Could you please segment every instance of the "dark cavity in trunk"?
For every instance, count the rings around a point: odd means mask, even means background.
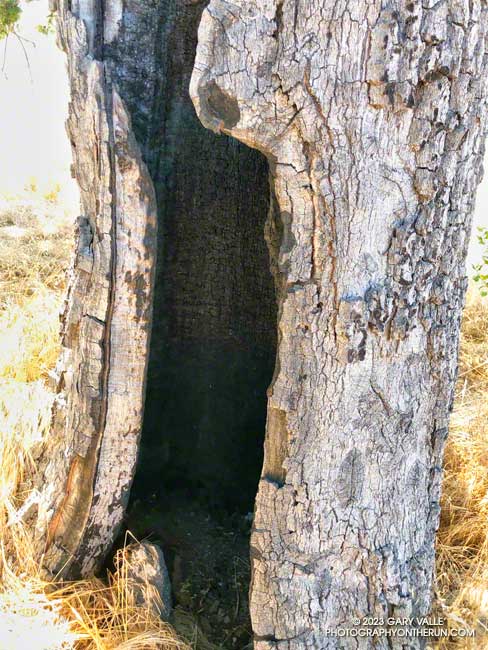
[[[264,227],[269,207],[268,165],[261,155],[224,136],[218,137],[203,130],[188,104],[187,111],[180,110],[175,137],[177,144],[170,153],[164,185],[158,185],[160,211],[160,248],[145,418],[136,491],[160,492],[166,500],[174,489],[213,508],[246,511],[252,510],[262,461],[266,411],[266,390],[271,381],[276,349],[276,305],[268,251],[264,238]]]
[[[264,156],[227,137],[213,135],[198,122],[188,91],[197,42],[197,28],[204,2],[190,4],[168,1],[152,4],[127,0],[118,39],[103,51],[124,101],[129,105],[135,132],[156,189],[159,214],[158,262],[145,417],[138,467],[131,497],[127,525],[138,537],[149,535],[163,546],[172,579],[175,603],[191,614],[204,610],[198,622],[212,641],[241,650],[249,642],[250,630],[248,608],[250,519],[262,465],[266,410],[266,390],[270,384],[275,364],[277,307],[269,254],[264,235],[270,204],[268,165]]]
[[[249,567],[249,535],[254,501],[262,465],[266,412],[266,390],[271,381],[276,353],[276,305],[268,251],[263,234],[269,207],[268,169],[263,157],[228,138],[214,136],[198,125],[189,106],[187,113],[180,113],[178,147],[173,150],[167,186],[158,186],[161,216],[159,260],[144,427],[128,525],[139,537],[148,535],[162,545],[169,569],[176,606],[185,610],[214,644],[241,650],[250,642],[251,634],[248,607]]]

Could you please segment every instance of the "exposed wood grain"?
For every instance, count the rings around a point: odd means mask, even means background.
[[[99,37],[97,19],[90,12],[97,8],[80,4],[78,17],[69,10],[68,3],[61,3],[59,10],[59,39],[68,56],[71,90],[68,132],[73,146],[74,172],[80,186],[82,215],[79,220],[78,240],[63,320],[62,344],[63,354],[59,364],[59,394],[53,414],[53,426],[35,478],[41,495],[36,527],[38,544],[46,570],[54,574],[88,574],[99,566],[112,543],[122,520],[134,472],[143,412],[145,378],[149,346],[156,249],[156,208],[153,187],[132,132],[130,119],[104,64],[96,59]]]

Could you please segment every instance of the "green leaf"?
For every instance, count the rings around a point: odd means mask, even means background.
[[[54,26],[54,22],[55,12],[50,12],[48,16],[45,24],[41,24],[37,26],[37,31],[42,34],[46,36],[55,32]]]
[[[22,12],[18,0],[0,0],[0,40],[7,38],[10,34],[14,32]]]

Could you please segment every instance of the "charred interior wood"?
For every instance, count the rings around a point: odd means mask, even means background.
[[[269,209],[268,165],[265,156],[225,136],[218,136],[204,129],[198,120],[188,92],[196,48],[198,23],[204,3],[139,3],[134,1],[126,3],[117,39],[105,48],[105,56],[110,62],[114,81],[130,109],[136,136],[142,147],[156,190],[159,215],[158,261],[150,362],[147,385],[146,412],[135,491],[139,494],[174,488],[188,490],[214,505],[251,510],[261,469],[266,412],[266,390],[272,378],[276,347],[276,301],[264,231]]]

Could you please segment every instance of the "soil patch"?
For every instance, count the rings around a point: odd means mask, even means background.
[[[178,631],[188,639],[196,650],[208,650],[215,648],[230,650],[242,650],[252,647],[252,636],[249,615],[248,595],[250,578],[249,539],[252,516],[215,510],[200,504],[185,495],[167,495],[164,502],[154,494],[149,500],[136,500],[127,515],[127,526],[138,539],[148,539],[162,546],[171,579],[174,603],[174,624]]]

